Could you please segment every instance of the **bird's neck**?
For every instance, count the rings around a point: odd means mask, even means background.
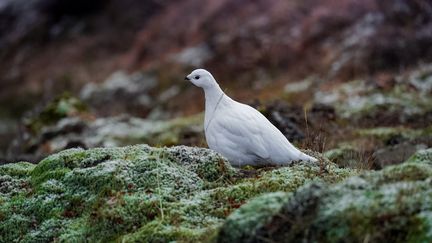
[[[225,95],[226,96],[222,90],[219,86],[220,85],[217,85],[204,89],[205,95],[205,114],[206,120],[210,118],[209,117],[213,116],[213,114],[222,101]]]

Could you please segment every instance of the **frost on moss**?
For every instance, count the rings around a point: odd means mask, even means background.
[[[224,229],[219,234],[219,238],[223,239],[227,238],[240,239],[244,240],[253,238],[256,230],[264,225],[275,213],[279,212],[283,204],[285,204],[288,200],[288,194],[281,192],[276,192],[272,193],[268,193],[258,197],[237,210],[224,222]],[[224,234],[230,234],[227,236]]]
[[[14,177],[26,177],[30,171],[34,168],[35,165],[30,163],[24,162],[19,162],[17,163],[13,163],[7,164],[0,166],[0,175],[8,175]]]
[[[24,163],[0,166],[0,176],[14,182],[8,184],[7,192],[12,188],[15,193],[3,193],[0,198],[0,220],[0,242],[12,242],[16,241],[31,242],[64,241],[80,242],[84,241],[155,242],[178,241],[182,242],[199,241],[206,241],[215,236],[226,217],[252,198],[267,192],[292,192],[309,181],[319,178],[330,183],[337,182],[357,172],[349,169],[341,169],[331,164],[321,165],[313,165],[302,163],[289,167],[240,170],[232,168],[226,160],[211,150],[181,146],[169,148],[155,148],[144,145],[137,145],[119,148],[71,149],[54,154],[44,159],[36,166]]]
[[[7,200],[11,197],[28,192],[30,189],[30,183],[28,177],[28,175],[35,165],[25,162],[18,162],[20,163],[7,164],[0,166],[0,203]]]
[[[286,195],[281,200],[287,200],[281,207],[270,216],[257,223],[263,225],[257,228],[249,227],[248,220],[254,220],[257,213],[247,209],[252,205],[260,204],[260,198],[251,201],[229,217],[222,228],[218,240],[222,242],[262,242],[362,242],[366,240],[370,242],[428,242],[432,241],[431,227],[432,217],[432,166],[431,159],[432,149],[420,151],[403,164],[387,167],[381,171],[371,172],[359,176],[355,176],[337,184],[311,182],[290,195]],[[250,213],[243,213],[240,221],[236,219],[242,211]],[[249,232],[243,231],[250,228]],[[236,224],[231,223],[236,220]]]

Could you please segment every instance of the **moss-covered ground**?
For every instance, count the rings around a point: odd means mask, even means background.
[[[35,165],[24,162],[0,166],[0,242],[110,242],[159,242],[176,241],[180,242],[207,241],[215,238],[220,227],[231,213],[254,197],[267,193],[293,192],[307,182],[316,181],[336,183],[358,172],[350,169],[342,169],[323,159],[320,164],[312,165],[301,163],[291,167],[253,169],[234,169],[226,160],[210,150],[183,146],[168,148],[155,148],[143,145],[116,148],[69,149],[47,157]],[[275,210],[269,201],[269,210],[261,205],[262,212]]]
[[[218,237],[218,242],[432,242],[432,149],[419,151],[404,163],[399,165],[389,166],[380,171],[370,172],[348,178],[342,182],[334,184],[311,182],[292,193],[265,194],[251,201],[229,216],[222,228]]]

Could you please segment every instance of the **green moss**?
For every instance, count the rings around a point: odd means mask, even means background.
[[[0,202],[8,200],[12,197],[22,194],[29,193],[31,189],[29,178],[28,176],[32,170],[36,166],[26,162],[19,162],[15,163],[7,164],[0,166]]]
[[[88,150],[76,149],[66,150],[48,157],[42,161],[30,172],[26,172],[29,176],[30,182],[36,193],[19,198],[7,198],[9,202],[2,207],[2,218],[13,219],[12,215],[19,214],[28,216],[23,218],[32,222],[37,228],[23,227],[25,238],[47,239],[51,236],[42,235],[41,230],[54,225],[47,220],[57,219],[61,220],[80,219],[85,219],[83,225],[88,225],[85,229],[75,226],[67,227],[63,230],[52,231],[54,236],[63,238],[63,234],[72,236],[77,239],[113,239],[120,235],[137,228],[163,215],[165,207],[202,189],[207,185],[219,186],[227,182],[234,170],[226,161],[215,153],[200,149],[188,149],[184,147],[177,149],[151,148],[147,146],[132,146],[123,148],[97,149]],[[0,167],[5,174],[17,174],[16,170],[11,170],[11,165]],[[18,212],[11,214],[10,207],[15,208]],[[16,237],[19,232],[10,234]],[[20,168],[18,163],[14,168]],[[12,185],[15,189],[18,185]]]
[[[8,175],[14,177],[24,177],[28,176],[29,172],[30,172],[34,169],[35,165],[27,162],[16,162],[18,163],[13,163],[7,164],[0,166],[0,175]]]
[[[347,169],[340,169],[330,163],[324,171],[319,167],[310,165],[305,163],[301,163],[292,167],[282,167],[276,170],[265,171],[265,170],[258,174],[258,178],[248,178],[241,180],[234,185],[229,187],[217,188],[212,195],[213,200],[224,201],[233,201],[237,203],[241,203],[250,198],[265,192],[283,191],[288,192],[294,191],[307,182],[320,178],[330,182],[336,182],[356,173],[355,171]]]
[[[175,119],[171,121],[161,123],[160,129],[156,130],[152,129],[153,133],[149,134],[150,139],[146,142],[152,143],[154,145],[162,145],[167,146],[181,144],[181,140],[183,136],[183,132],[184,132],[186,128],[197,127],[196,131],[197,130],[201,132],[202,128],[203,114],[199,114],[193,116]]]
[[[155,146],[170,146],[180,144],[182,144],[183,141],[190,133],[195,134],[202,134],[203,128],[202,129],[203,114],[193,115],[193,116],[177,118],[167,121],[156,121],[137,119],[130,119],[128,126],[132,128],[113,135],[106,134],[102,134],[106,139],[114,141],[115,144],[127,144],[146,143]],[[119,128],[114,125],[113,129]],[[196,135],[196,137],[201,137],[203,136]],[[138,127],[139,129],[134,129],[134,127]]]
[[[27,216],[15,213],[16,214],[12,214],[5,216],[7,217],[3,216],[2,222],[0,225],[0,242],[18,242],[22,241],[24,237],[29,230],[32,226],[32,222],[31,218],[27,217]],[[0,213],[3,213],[1,209]]]
[[[414,139],[423,136],[431,136],[432,134],[432,127],[428,127],[423,129],[413,129],[402,127],[374,127],[376,128],[362,129],[358,130],[357,133],[358,135],[368,137],[374,137],[384,141],[387,141],[395,137],[401,137],[407,139]]]
[[[58,121],[62,118],[69,116],[79,114],[77,113],[83,112],[87,109],[85,105],[78,99],[72,96],[68,93],[64,93],[59,96],[45,106],[41,112],[34,116],[26,120],[25,123],[30,129],[32,131],[36,133],[42,128],[47,125],[51,125]]]
[[[224,159],[219,156],[216,156],[216,153],[210,150],[203,150],[199,148],[195,147],[191,148],[186,146],[178,146],[173,148],[168,148],[165,156],[169,156],[171,160],[182,167],[195,173],[202,179],[208,182],[217,182],[217,181],[229,179],[235,175],[236,170],[227,163]]]
[[[432,199],[432,169],[430,157],[431,149],[418,152],[404,164],[386,167],[381,171],[369,172],[359,176],[355,176],[336,184],[330,184],[315,181],[300,188],[292,194],[281,195],[280,201],[283,202],[279,209],[274,211],[256,223],[260,227],[250,227],[248,222],[256,220],[256,213],[249,208],[258,207],[273,209],[267,202],[258,198],[245,205],[227,219],[218,238],[219,242],[234,241],[252,242],[264,240],[274,242],[361,242],[366,239],[371,242],[387,241],[396,242],[432,242],[431,225]],[[239,218],[240,212],[251,212],[242,214]]]
[[[237,242],[241,239],[242,242],[249,240],[254,237],[254,232],[268,221],[275,213],[279,212],[281,208],[288,200],[288,193],[276,192],[274,193],[268,193],[258,197],[234,212],[225,222],[223,230],[219,234],[219,238],[223,238],[227,242]],[[230,229],[228,233],[226,229]]]
[[[432,164],[432,148],[428,148],[430,149],[422,150],[421,150],[416,153],[407,160],[407,162],[414,163],[421,163]]]
[[[412,226],[408,236],[408,242],[426,242],[430,241],[431,238],[432,240],[432,211],[424,211],[426,212],[422,212],[415,215],[413,221],[414,225]]]
[[[163,221],[155,220],[147,224],[142,227],[135,232],[121,237],[118,241],[125,242],[172,242],[176,241],[183,242],[194,242],[202,240],[202,234],[197,235],[197,231],[182,227],[169,225],[165,225]]]
[[[264,193],[278,191],[293,192],[300,186],[317,178],[331,183],[339,181],[358,172],[353,170],[337,168],[334,164],[318,165],[298,164],[291,167],[251,169],[247,172],[235,169],[223,158],[211,150],[181,146],[169,148],[153,148],[146,145],[137,145],[119,148],[69,149],[47,157],[35,166],[26,163],[0,166],[0,176],[7,182],[0,196],[0,217],[3,222],[0,227],[1,242],[11,242],[15,239],[31,242],[38,241],[96,242],[117,241],[133,242],[206,241],[215,236],[228,215],[251,199]]]
[[[53,218],[52,218],[42,222],[40,226],[37,228],[28,232],[22,240],[22,242],[51,242],[55,241],[56,237],[62,233],[64,229],[64,225],[68,223],[64,220]]]
[[[335,88],[328,92],[319,92],[316,96],[317,101],[335,106],[337,113],[346,118],[352,118],[356,119],[361,118],[375,117],[380,115],[380,113],[387,112],[398,114],[402,117],[403,116],[422,115],[432,110],[432,102],[430,94],[425,90],[421,88],[419,90],[413,89],[411,84],[407,81],[399,82],[390,89],[386,91],[379,90],[365,80],[356,80],[351,82],[345,83]],[[399,77],[402,79],[406,77]]]
[[[72,149],[66,150],[61,152],[57,154],[52,155],[39,162],[38,166],[31,172],[31,178],[34,185],[36,186],[50,179],[57,179],[61,178],[68,172],[72,169],[76,167],[79,161],[84,158],[84,150],[80,149]]]
[[[361,156],[359,152],[352,146],[348,144],[343,144],[338,147],[327,151],[323,154],[326,158],[340,166],[344,167],[355,168],[359,166],[359,159]]]

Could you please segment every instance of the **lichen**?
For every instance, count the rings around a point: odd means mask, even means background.
[[[387,91],[383,91],[378,89],[370,83],[365,80],[355,80],[341,85],[327,92],[319,91],[314,95],[316,102],[335,106],[337,112],[341,117],[358,119],[362,117],[373,117],[379,113],[386,112],[396,113],[403,117],[409,117],[415,115],[421,115],[431,111],[432,107],[431,97],[428,91],[417,86],[418,90],[413,90],[408,77],[398,76],[396,84]]]

